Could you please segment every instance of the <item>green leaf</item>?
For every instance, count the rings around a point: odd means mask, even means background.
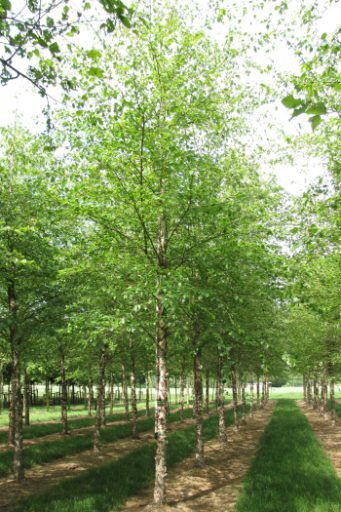
[[[54,53],[59,53],[60,51],[60,50],[59,46],[57,42],[53,42],[50,46],[49,44],[49,49],[51,53],[56,54]]]
[[[310,121],[313,130],[315,130],[322,121],[321,117],[320,115],[316,115],[310,118],[309,119],[309,123]]]
[[[92,66],[92,67],[89,68],[89,75],[92,76],[100,78],[103,78],[104,76],[103,70],[101,68]]]
[[[95,49],[91,49],[87,51],[87,56],[92,59],[97,59],[101,57],[102,55],[101,51]]]
[[[317,103],[310,106],[309,107],[306,111],[307,114],[318,115],[322,115],[327,113],[327,110],[325,104],[321,103]]]
[[[301,106],[303,107],[297,108],[295,109],[291,117],[291,119],[292,119],[306,112],[306,105]]]
[[[303,101],[294,98],[293,95],[289,95],[284,98],[283,97],[282,103],[285,107],[290,108],[295,108],[302,105]]]

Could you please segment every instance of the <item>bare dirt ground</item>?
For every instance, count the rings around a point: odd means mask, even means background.
[[[160,512],[232,512],[235,508],[244,477],[256,452],[259,440],[272,415],[275,404],[274,400],[270,401],[265,409],[256,412],[253,419],[248,418],[246,425],[241,426],[238,431],[234,431],[232,426],[227,428],[229,442],[224,448],[216,438],[205,444],[205,466],[201,468],[194,467],[194,457],[190,457],[178,465],[169,472],[167,487],[168,497],[168,505],[160,508],[154,509],[147,504],[152,502],[153,489],[149,489],[140,495],[128,501],[121,510],[128,512],[140,512],[146,510],[156,510]]]
[[[330,420],[325,421],[319,412],[307,406],[303,400],[298,400],[297,404],[306,415],[315,434],[319,439],[327,455],[332,461],[336,469],[337,474],[341,479],[341,420],[338,416],[336,419],[336,425],[332,427]]]
[[[57,484],[60,480],[70,478],[79,474],[84,471],[122,457],[126,455],[131,451],[154,440],[154,435],[152,430],[140,434],[139,439],[127,438],[111,443],[107,443],[103,445],[101,454],[97,455],[91,450],[85,451],[75,455],[68,456],[56,461],[35,466],[25,471],[25,478],[20,485],[11,477],[4,478],[0,480],[0,508],[1,512],[5,512],[18,501],[23,498],[46,490]],[[182,422],[175,422],[169,425],[169,432],[182,429],[194,423],[194,419],[187,419]],[[232,403],[225,408],[227,409],[232,408]]]

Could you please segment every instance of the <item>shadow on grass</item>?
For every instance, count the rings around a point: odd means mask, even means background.
[[[155,442],[137,449],[120,459],[90,470],[83,474],[69,480],[62,481],[51,489],[43,494],[32,496],[22,501],[12,510],[18,512],[106,512],[118,510],[128,498],[145,488],[153,482],[154,474]],[[195,426],[190,426],[183,430],[170,434],[168,440],[168,467],[170,468],[193,453],[195,446]],[[204,422],[204,437],[206,441],[216,436],[218,432],[218,423],[217,416],[213,415]],[[226,414],[226,420],[229,425],[232,421],[232,414],[229,410]]]
[[[243,489],[237,505],[236,512],[341,512],[341,481],[338,477],[331,462],[325,454],[319,442],[312,431],[307,419],[292,400],[279,400],[272,419],[262,437],[257,454],[246,477]]]
[[[89,432],[87,434],[76,436],[78,437],[67,437],[52,441],[43,441],[33,445],[24,447],[23,454],[23,462],[25,468],[29,468],[35,465],[53,461],[69,455],[73,455],[91,449],[93,445],[93,433]],[[101,442],[108,443],[129,437],[132,433],[132,427],[129,423],[120,425],[113,425],[101,431]],[[0,479],[12,473],[13,461],[13,450],[7,450],[0,453]],[[145,419],[140,420],[138,424],[138,429],[141,434],[153,428],[154,422],[154,418],[150,417]],[[170,423],[180,420],[180,412],[170,413],[169,420]],[[188,418],[192,417],[192,409],[184,409],[183,418]]]

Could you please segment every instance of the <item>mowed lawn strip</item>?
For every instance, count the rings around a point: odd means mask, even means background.
[[[24,467],[29,468],[35,465],[53,461],[69,455],[73,455],[91,449],[93,445],[93,433],[89,433],[75,437],[70,437],[66,436],[54,441],[45,441],[24,447],[23,454]],[[113,425],[101,431],[101,442],[108,443],[121,439],[129,437],[132,433],[132,427],[130,422],[122,425]],[[13,461],[13,450],[7,450],[0,453],[0,479],[12,473]],[[141,433],[152,429],[154,425],[154,416],[139,421],[138,429]],[[180,411],[169,414],[169,423],[179,421],[181,417]],[[183,417],[188,418],[192,417],[193,413],[191,408],[184,410]]]
[[[128,498],[150,485],[154,481],[155,457],[155,441],[135,450],[121,458],[87,471],[76,477],[62,481],[47,492],[37,495],[32,495],[22,500],[10,510],[14,512],[109,512],[118,511]],[[172,433],[168,437],[167,459],[168,457],[168,469],[192,454],[195,448],[195,425]],[[213,415],[204,421],[204,438],[206,442],[218,435],[218,417]],[[228,410],[226,414],[226,424],[232,424],[232,411]]]
[[[312,430],[307,419],[292,400],[279,400],[273,416],[262,437],[257,454],[246,477],[241,495],[237,504],[236,512],[341,512],[341,481],[338,477],[331,462],[327,457]]]
[[[23,429],[23,439],[32,439],[62,432],[62,422],[46,424],[33,424]],[[94,426],[96,421],[95,417],[89,417],[87,418],[71,419],[68,421],[69,429],[70,431],[86,427]],[[112,422],[126,419],[125,418],[125,414],[121,412],[106,416],[106,422]],[[8,431],[0,431],[0,443],[6,443],[8,439]],[[137,414],[141,416],[146,413],[144,409],[140,409]]]

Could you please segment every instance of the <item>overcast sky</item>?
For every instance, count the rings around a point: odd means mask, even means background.
[[[35,89],[22,79],[12,81],[6,86],[0,87],[0,126],[12,125],[16,119],[33,130],[37,130],[44,126],[45,121],[42,111],[46,104],[45,100],[41,98]],[[312,158],[308,159],[298,156],[294,165],[282,164],[270,168],[268,164],[263,164],[262,169],[263,173],[274,172],[279,183],[290,192],[294,194],[301,193],[314,178],[323,172],[321,164],[318,160]],[[273,121],[279,132],[282,130],[289,134],[294,135],[311,129],[306,119],[301,116],[297,119],[289,122],[290,112],[279,101],[276,105],[277,110],[271,110]],[[284,72],[295,72],[298,68],[298,64],[292,53],[284,43],[278,43],[270,57],[276,64],[278,70]],[[341,2],[333,4],[324,16],[319,25],[320,34],[335,30],[341,18]],[[271,139],[275,132],[270,133],[266,125],[257,123],[255,127],[255,137]],[[221,38],[224,34],[224,27],[220,25]],[[206,0],[199,0],[206,6]],[[52,108],[55,102],[51,101]],[[54,96],[58,97],[57,91]]]

